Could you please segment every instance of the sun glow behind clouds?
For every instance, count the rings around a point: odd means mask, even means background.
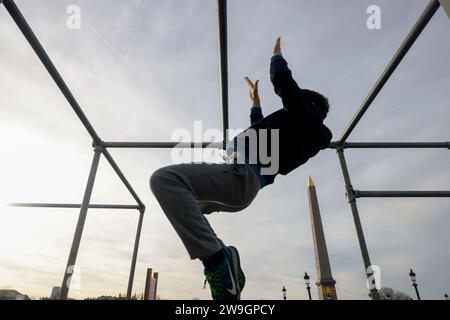
[[[18,179],[25,168],[22,168],[21,163],[23,166],[23,159],[27,159],[33,152],[38,150],[38,147],[32,143],[27,144],[26,141],[32,141],[33,137],[33,134],[25,129],[15,126],[8,126],[3,124],[0,128],[0,136],[3,137],[1,143],[1,159],[0,174],[2,181],[0,185],[0,204],[3,210],[13,199],[19,199],[20,197],[21,186],[23,186],[23,182]],[[19,144],[23,145],[23,148],[16,148]]]
[[[1,125],[0,134],[3,138],[1,153],[2,164],[0,170],[2,179],[1,188],[1,203],[31,201],[35,202],[50,201],[67,198],[67,194],[79,193],[80,187],[62,183],[82,179],[86,174],[86,170],[83,171],[80,162],[78,150],[66,147],[44,135],[30,129],[17,126],[9,126]]]

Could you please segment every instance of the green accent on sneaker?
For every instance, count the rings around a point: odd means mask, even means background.
[[[241,269],[239,255],[236,248],[232,247],[224,247],[223,250],[225,259],[223,261],[215,270],[210,270],[204,269],[205,278],[205,285],[208,281],[212,297],[215,300],[239,300],[242,289],[245,284],[245,276]]]

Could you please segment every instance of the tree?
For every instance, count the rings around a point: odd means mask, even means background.
[[[402,292],[394,290],[394,289],[387,287],[382,287],[379,291],[380,299],[383,300],[413,300],[410,296]]]

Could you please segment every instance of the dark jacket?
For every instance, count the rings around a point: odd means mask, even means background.
[[[325,149],[329,146],[332,136],[332,132],[322,123],[326,115],[321,114],[319,110],[309,102],[293,78],[286,61],[281,55],[276,55],[271,58],[270,76],[275,92],[282,100],[283,108],[265,117],[259,112],[255,112],[253,107],[251,115],[251,125],[246,131],[254,128],[257,132],[261,129],[279,129],[279,168],[278,173],[285,175],[305,163],[309,159],[317,154],[320,150]],[[265,167],[260,161],[258,156],[258,167]],[[268,178],[268,184],[273,182],[274,176]],[[270,149],[270,138],[269,143],[268,151]]]

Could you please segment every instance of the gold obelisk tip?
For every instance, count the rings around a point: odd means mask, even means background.
[[[308,182],[307,187],[315,187],[314,181],[312,180],[311,176],[308,176]]]

